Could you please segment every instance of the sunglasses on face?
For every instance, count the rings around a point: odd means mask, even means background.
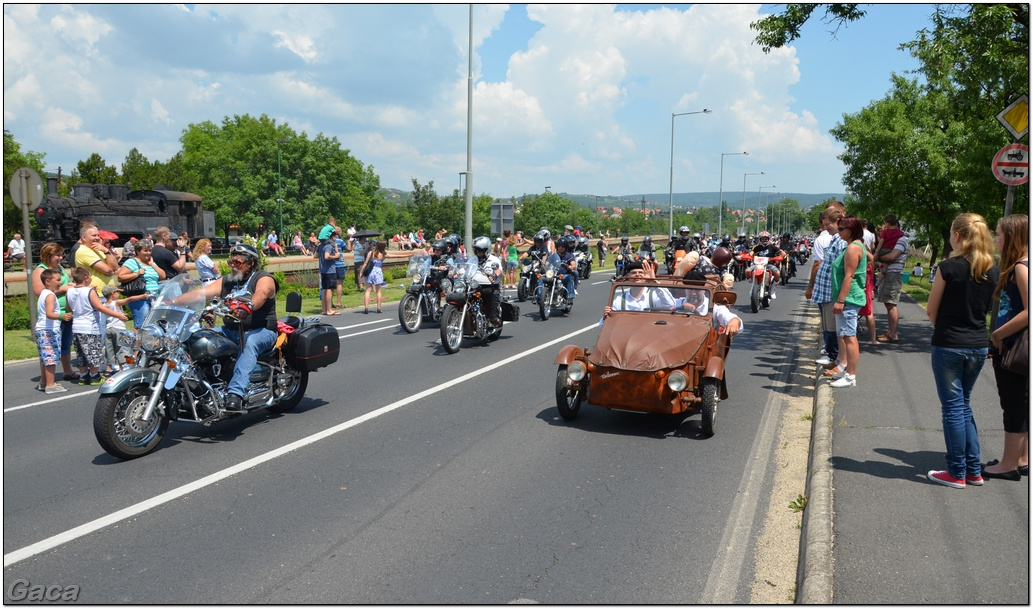
[[[237,267],[245,265],[247,263],[243,260],[237,259],[232,259],[227,263],[232,267]]]

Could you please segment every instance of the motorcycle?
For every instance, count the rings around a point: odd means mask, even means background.
[[[809,251],[807,245],[801,242],[797,247],[795,252],[798,265],[806,264],[809,258]]]
[[[563,266],[557,258],[545,260],[540,278],[542,282],[541,292],[536,295],[541,320],[548,320],[553,310],[567,314],[571,311],[573,304],[573,295],[569,294],[563,282],[564,275],[572,271]]]
[[[133,353],[126,366],[101,384],[93,418],[95,436],[104,450],[112,456],[126,460],[144,456],[156,449],[172,421],[210,425],[261,408],[277,413],[287,412],[296,407],[304,396],[310,372],[336,363],[340,352],[340,340],[336,329],[317,318],[302,318],[289,314],[301,312],[301,295],[295,292],[287,296],[287,316],[279,320],[279,334],[274,348],[260,355],[249,380],[241,410],[227,411],[225,401],[235,363],[243,347],[210,328],[212,316],[223,316],[227,324],[238,324],[235,315],[241,302],[232,297],[205,302],[202,283],[183,274],[168,281],[156,298],[155,304],[137,331],[125,331],[119,336],[120,345]]]
[[[643,256],[641,255],[636,255],[635,258],[636,261],[641,261],[643,265],[648,264],[653,268],[654,275],[658,269],[659,264],[655,255],[656,254],[648,254],[648,253]]]
[[[781,275],[780,280],[780,285],[787,285],[790,279],[796,275],[796,269],[795,256],[791,255],[787,255],[782,257],[780,264],[780,271]]]
[[[574,254],[577,264],[578,273],[581,279],[587,279],[590,277],[592,268],[592,254],[588,251],[575,250]]]
[[[756,314],[761,307],[768,308],[770,303],[770,288],[772,283],[773,275],[767,268],[769,263],[776,265],[780,264],[782,256],[771,258],[763,256],[754,256],[752,260],[753,264],[750,273],[752,286],[750,293],[751,311]]]
[[[626,273],[626,266],[631,260],[630,253],[622,250],[618,250],[614,257],[615,269],[615,273],[611,280],[611,281],[615,281],[623,277]]]
[[[424,320],[436,324],[440,319],[443,305],[440,287],[440,279],[445,272],[431,266],[431,257],[426,255],[417,255],[410,259],[406,275],[411,281],[410,285],[406,287],[406,294],[401,298],[398,308],[398,315],[400,323],[404,330],[409,333],[418,332]]]
[[[536,256],[529,254],[522,259],[519,280],[517,286],[517,298],[519,302],[525,302],[529,296],[533,296],[536,285],[537,279],[541,266],[541,259]]]
[[[739,249],[733,256],[734,263],[732,269],[733,275],[736,281],[743,281],[749,276],[749,270],[752,266],[753,257],[752,252],[744,249]]]
[[[475,278],[479,271],[478,261],[476,257],[455,262],[447,278],[442,280],[441,287],[446,303],[443,308],[440,320],[440,333],[442,346],[450,354],[458,353],[463,338],[496,341],[501,335],[504,322],[514,322],[519,320],[519,308],[508,302],[501,302],[500,322],[497,326],[490,323],[491,316],[482,299],[480,284]]]

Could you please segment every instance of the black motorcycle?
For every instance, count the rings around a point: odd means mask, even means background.
[[[440,270],[432,265],[430,256],[424,255],[420,255],[411,257],[406,275],[412,281],[406,288],[406,294],[401,298],[398,308],[398,315],[400,323],[404,330],[409,333],[417,333],[424,321],[435,323],[440,320],[443,304],[440,286],[440,282],[446,271]]]
[[[519,308],[508,302],[500,302],[501,311],[500,322],[496,325],[491,323],[492,314],[488,311],[482,298],[482,287],[476,279],[479,272],[479,263],[475,257],[455,263],[447,278],[441,282],[446,302],[443,308],[440,321],[440,333],[442,346],[449,353],[458,353],[463,338],[497,340],[501,335],[504,321],[514,322],[519,319]]]
[[[558,257],[554,256],[545,262],[541,276],[542,287],[541,292],[537,294],[537,298],[541,320],[548,320],[551,314],[555,311],[567,314],[571,311],[573,304],[573,295],[569,294],[563,282],[563,277],[571,271],[560,262]]]
[[[221,315],[227,324],[236,324],[240,300],[233,297],[205,302],[202,282],[181,274],[167,282],[157,297],[155,305],[136,331],[124,331],[120,337],[120,345],[133,353],[132,362],[101,384],[93,418],[95,437],[106,452],[120,459],[132,459],[146,455],[157,448],[172,421],[209,425],[262,407],[279,414],[295,408],[305,395],[309,372],[336,363],[340,352],[340,340],[336,328],[315,318],[303,318],[290,314],[279,320],[282,325],[274,348],[260,355],[247,386],[241,410],[226,411],[227,388],[232,377],[235,363],[243,347],[210,328],[211,320]],[[301,295],[295,292],[287,296],[287,313],[301,313]]]
[[[519,302],[523,302],[533,295],[537,282],[537,278],[541,268],[541,260],[537,255],[529,254],[521,260],[519,280],[517,286],[517,298]]]

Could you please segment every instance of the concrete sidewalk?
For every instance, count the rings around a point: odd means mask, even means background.
[[[987,479],[984,486],[953,489],[926,480],[927,470],[945,469],[945,449],[940,410],[931,369],[930,344],[932,329],[923,307],[905,296],[900,305],[900,343],[871,346],[866,331],[860,330],[861,350],[857,388],[831,389],[825,379],[816,380],[815,413],[808,478],[808,502],[801,545],[799,602],[809,603],[872,604],[1029,604],[1029,479],[1024,476],[1020,482]],[[982,462],[1001,457],[1003,445],[1002,417],[992,367],[988,359],[973,392],[972,405],[980,437]],[[885,307],[875,303],[880,334],[885,331]]]

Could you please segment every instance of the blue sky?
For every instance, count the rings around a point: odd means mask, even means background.
[[[778,5],[474,5],[473,190],[499,197],[544,191],[608,195],[667,192],[671,173],[671,114],[711,109],[713,113],[676,117],[674,132],[674,191],[719,191],[721,153],[748,151],[750,155],[724,157],[724,192],[741,192],[745,173],[764,171],[765,176],[749,176],[747,190],[773,185],[772,192],[842,193],[841,146],[827,133],[847,114],[856,112],[889,90],[891,74],[916,69],[916,60],[896,48],[929,24],[933,4],[863,4],[868,16],[831,34],[831,27],[814,18],[791,46],[765,55],[755,43],[748,23],[778,11]],[[413,177],[444,194],[457,187],[466,163],[468,5],[4,5],[4,125],[27,150],[46,153],[47,170],[67,172],[95,151],[117,167],[134,146],[151,160],[164,160],[180,149],[179,137],[189,124],[238,114],[267,115],[300,131],[337,137],[361,162],[374,166],[383,186],[410,190]]]

